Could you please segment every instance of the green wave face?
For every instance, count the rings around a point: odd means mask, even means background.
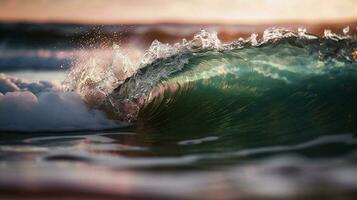
[[[145,103],[141,106],[136,122],[136,128],[145,135],[143,140],[150,143],[158,143],[151,146],[166,146],[179,141],[213,136],[219,139],[194,148],[179,148],[167,154],[181,154],[197,152],[224,152],[246,148],[262,147],[282,144],[286,145],[295,144],[326,135],[347,134],[357,135],[357,63],[353,62],[349,56],[356,45],[355,41],[347,40],[338,41],[330,40],[300,40],[296,38],[289,38],[254,46],[229,49],[200,51],[177,55],[163,60],[159,60],[144,68],[134,77],[126,81],[120,91],[130,91],[124,86],[145,84],[141,89],[146,97]],[[318,151],[304,152],[309,155],[330,155],[345,152],[353,147],[348,145],[343,148],[328,144],[326,149],[322,148]],[[173,70],[178,62],[184,60],[184,65],[177,70]],[[139,95],[134,98],[138,103],[143,96]],[[149,85],[145,80],[151,80]]]

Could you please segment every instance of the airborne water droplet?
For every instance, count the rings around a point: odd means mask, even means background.
[[[324,37],[329,38],[333,35],[332,34],[331,30],[327,29],[325,29],[324,32]]]
[[[343,33],[346,35],[349,31],[350,27],[348,26],[343,29]]]
[[[306,32],[306,28],[298,28],[298,34],[300,37],[304,36]]]

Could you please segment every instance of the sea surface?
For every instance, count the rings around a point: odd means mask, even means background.
[[[311,33],[305,28],[265,28],[255,33],[252,27],[227,27],[205,25],[203,30],[197,26],[169,25],[152,26],[136,25],[132,27],[59,25],[0,24],[0,199],[355,199],[357,195],[357,44],[356,26],[344,26],[337,32],[326,28],[322,34]],[[242,36],[224,40],[220,38],[225,27],[225,34],[239,35],[239,28]]]

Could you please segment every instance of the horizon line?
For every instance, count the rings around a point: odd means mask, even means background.
[[[0,19],[0,23],[17,24],[62,24],[85,25],[160,25],[158,24],[166,25],[164,24],[171,25],[246,25],[257,26],[277,24],[289,24],[293,25],[304,24],[308,25],[331,24],[352,24],[357,23],[357,17],[352,17],[350,18],[339,19],[329,20],[301,20],[296,19],[292,20],[251,20],[249,21],[231,20],[174,20],[170,19],[166,20],[140,20],[109,22],[110,21],[103,22],[97,21],[74,20],[30,20],[22,19],[20,20],[16,19],[12,20],[6,19]]]

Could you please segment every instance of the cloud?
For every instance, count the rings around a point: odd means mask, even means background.
[[[60,131],[85,130],[89,129],[94,130],[119,127],[120,125],[115,121],[107,119],[104,113],[98,110],[88,108],[88,107],[77,93],[71,92],[60,92],[55,84],[48,82],[29,83],[21,79],[0,74],[0,131]]]

